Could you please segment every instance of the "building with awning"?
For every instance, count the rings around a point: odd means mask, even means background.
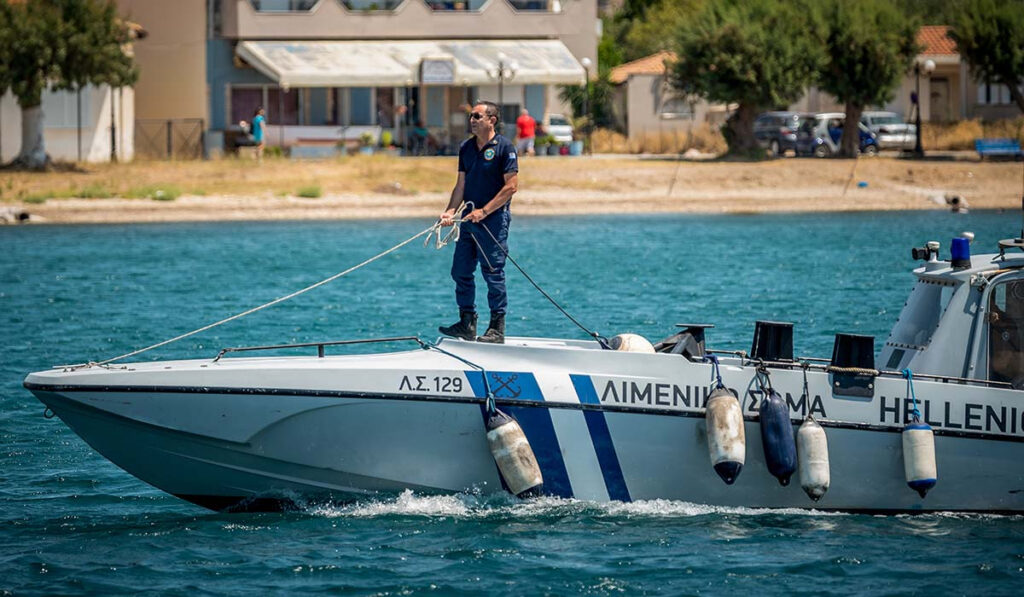
[[[583,58],[595,62],[600,28],[595,0],[236,0],[154,3],[141,0],[118,0],[130,12],[153,23],[154,37],[167,42],[150,44],[148,54],[140,56],[140,112],[154,118],[200,118],[204,123],[207,148],[214,150],[237,130],[239,121],[250,121],[257,106],[266,108],[270,146],[360,139],[367,133],[403,144],[417,122],[430,131],[434,151],[449,152],[468,134],[467,105],[479,99],[501,103],[503,122],[511,122],[526,108],[540,122],[549,114],[572,114],[559,97],[559,86],[582,83],[587,75]],[[204,41],[195,37],[197,21],[206,23]]]

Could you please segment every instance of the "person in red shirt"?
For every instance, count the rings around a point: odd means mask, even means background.
[[[517,152],[521,155],[534,155],[534,145],[536,133],[536,122],[529,114],[528,110],[523,109],[520,115],[516,121],[517,133]]]

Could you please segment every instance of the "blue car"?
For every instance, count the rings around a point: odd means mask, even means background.
[[[837,112],[819,113],[803,122],[797,133],[796,146],[796,152],[798,156],[828,157],[838,153],[845,119],[845,113]],[[879,148],[876,135],[862,123],[858,123],[859,135],[859,151],[866,155],[877,155]]]

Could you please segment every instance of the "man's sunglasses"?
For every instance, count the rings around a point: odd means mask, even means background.
[[[470,114],[470,119],[475,120],[480,120],[487,116],[486,114],[480,113],[475,113],[475,112]]]

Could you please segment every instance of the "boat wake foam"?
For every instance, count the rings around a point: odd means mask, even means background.
[[[805,516],[846,516],[842,513],[800,509],[776,509],[714,506],[669,500],[643,500],[626,503],[622,502],[605,503],[553,497],[545,497],[521,500],[502,494],[483,496],[469,494],[447,495],[421,495],[408,490],[392,498],[361,501],[342,506],[310,505],[303,509],[314,516],[365,518],[397,516],[450,517],[473,519],[500,517],[522,518],[564,516],[587,516],[596,518],[680,518],[716,515],[753,516],[776,515]]]

